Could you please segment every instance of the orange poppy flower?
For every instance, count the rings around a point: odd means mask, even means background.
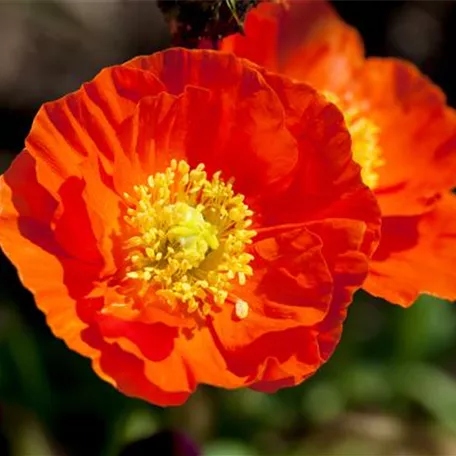
[[[24,149],[0,180],[0,245],[17,268],[23,284],[32,291],[54,334],[65,341],[70,348],[91,359],[96,373],[123,392],[160,405],[175,405],[184,402],[200,383],[230,388],[249,386],[265,392],[299,383],[328,359],[339,339],[347,306],[367,274],[367,259],[377,245],[380,217],[374,195],[362,182],[358,166],[352,161],[349,136],[340,111],[309,87],[262,71],[242,59],[214,51],[172,49],[106,69],[76,92],[43,106],[37,114]]]
[[[365,58],[362,40],[356,30],[344,23],[328,3],[322,0],[290,0],[284,5],[265,2],[248,14],[246,22],[246,36],[235,35],[222,40],[221,49],[249,59],[271,70],[310,84],[322,92],[342,110],[352,137],[354,158],[362,167],[363,180],[375,193],[383,215],[381,243],[373,258],[364,288],[372,294],[403,306],[410,306],[421,292],[452,300],[456,299],[456,275],[454,265],[456,261],[456,198],[450,191],[456,184],[456,114],[447,106],[444,94],[411,64],[401,60],[385,58]]]

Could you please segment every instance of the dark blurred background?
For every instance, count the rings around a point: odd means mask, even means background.
[[[161,429],[176,429],[198,444],[206,456],[355,456],[451,456],[456,455],[456,309],[449,303],[424,296],[407,311],[359,293],[351,309],[342,342],[331,361],[314,377],[299,387],[270,396],[246,390],[231,392],[202,387],[185,406],[165,410],[125,397],[103,382],[93,373],[87,360],[68,350],[62,342],[54,338],[28,292],[23,289],[11,264],[1,255],[0,260],[0,456],[106,456],[131,455],[169,455],[170,446],[157,444],[157,439],[149,436]],[[166,27],[154,1],[3,0],[0,4],[0,171],[4,171],[20,149],[39,105],[76,89],[105,66],[120,63],[142,53],[150,53],[165,47],[171,42]],[[333,4],[345,20],[358,28],[364,38],[368,55],[403,57],[414,62],[447,93],[450,105],[456,106],[456,2],[428,1],[337,1]],[[196,454],[189,444],[181,444],[188,456]]]

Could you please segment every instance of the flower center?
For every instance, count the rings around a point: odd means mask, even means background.
[[[140,297],[151,290],[167,302],[171,307],[190,314],[198,310],[203,315],[207,315],[213,306],[225,303],[234,279],[241,285],[245,284],[246,276],[253,275],[249,263],[254,257],[244,251],[257,233],[250,228],[252,212],[244,202],[244,196],[233,192],[232,181],[224,182],[220,179],[221,172],[216,172],[209,181],[203,163],[191,170],[185,161],[172,160],[169,167],[163,172],[149,177],[146,185],[134,186],[134,195],[124,194],[128,207],[125,221],[133,233],[126,243],[127,278],[138,281]]]
[[[327,100],[336,105],[342,112],[348,129],[352,139],[352,145],[353,159],[362,167],[361,176],[365,184],[372,189],[377,188],[379,177],[378,170],[384,163],[382,156],[382,151],[379,145],[379,137],[380,131],[377,125],[371,120],[363,115],[363,112],[355,106],[353,98],[348,94],[342,99],[330,92],[324,91],[323,93]]]

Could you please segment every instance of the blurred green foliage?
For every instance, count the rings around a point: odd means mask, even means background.
[[[183,407],[162,409],[122,395],[99,379],[92,371],[88,361],[67,349],[64,343],[54,338],[28,292],[21,288],[11,267],[2,262],[9,285],[0,298],[0,431],[8,445],[0,449],[0,455],[23,456],[27,455],[116,456],[126,444],[146,437],[163,428],[175,428],[187,434],[200,444],[206,456],[397,455],[456,455],[456,387],[454,354],[456,350],[456,311],[450,303],[424,296],[410,309],[405,310],[360,293],[351,308],[342,341],[330,362],[316,375],[300,386],[268,395],[247,390],[229,391],[203,387]]]

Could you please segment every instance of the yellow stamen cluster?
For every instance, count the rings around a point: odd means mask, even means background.
[[[174,310],[181,303],[179,309],[191,313],[199,310],[203,316],[209,313],[213,304],[223,304],[227,298],[232,281],[236,279],[242,286],[246,281],[246,276],[253,274],[249,263],[254,257],[245,252],[246,245],[251,243],[256,232],[250,228],[252,212],[244,202],[244,196],[233,192],[232,181],[225,182],[220,179],[221,172],[216,172],[209,180],[202,164],[191,170],[185,161],[172,160],[169,167],[164,171],[148,178],[147,184],[134,187],[134,196],[124,195],[129,206],[125,220],[134,233],[126,242],[127,254],[127,278],[140,281],[140,294],[144,295],[151,289],[159,296],[165,299]]]
[[[345,121],[352,138],[352,145],[353,159],[362,167],[361,174],[364,183],[372,189],[377,188],[379,177],[378,170],[384,163],[381,149],[379,145],[379,136],[380,132],[378,126],[363,114],[350,95],[349,93],[342,99],[330,92],[324,92],[324,96],[332,103],[340,109],[344,116]]]

